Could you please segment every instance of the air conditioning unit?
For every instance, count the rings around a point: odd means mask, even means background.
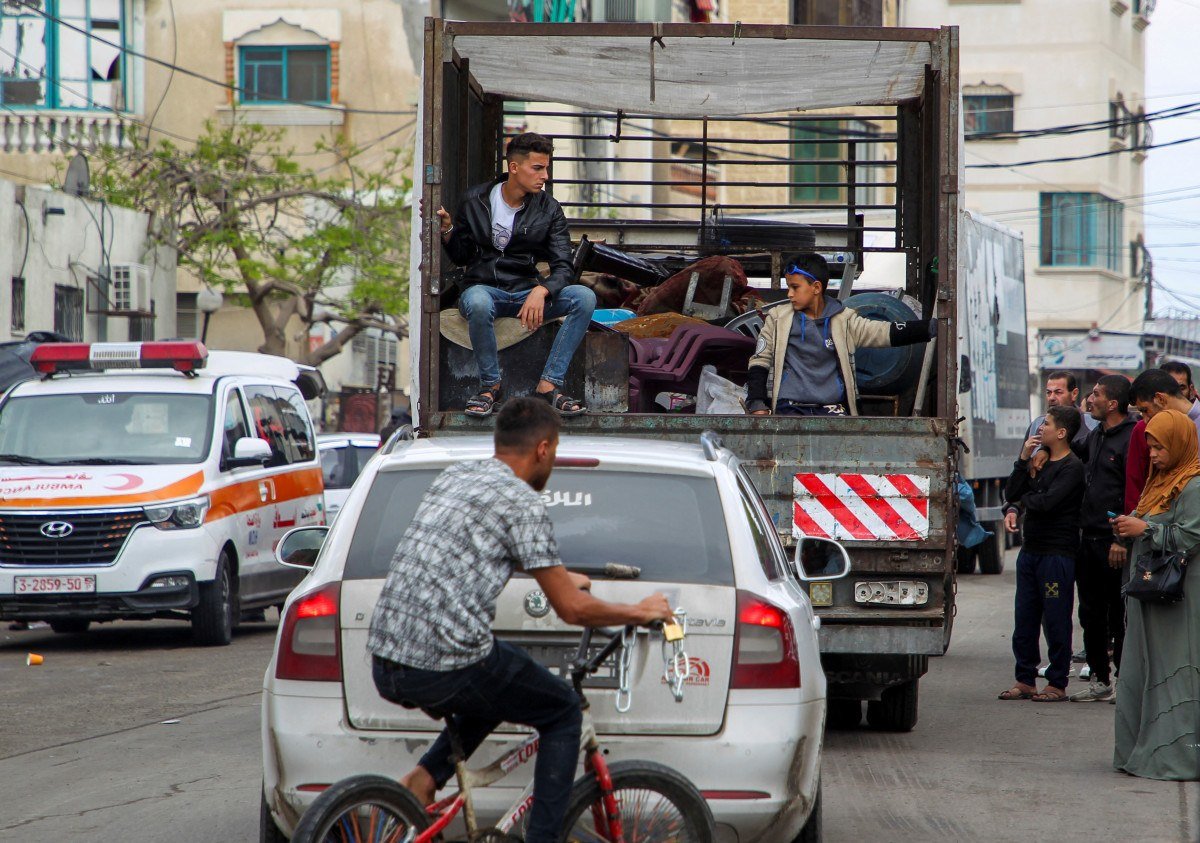
[[[594,22],[670,22],[672,18],[672,0],[591,0],[592,18]]]
[[[152,311],[152,295],[149,269],[145,264],[114,264],[111,269],[111,283],[109,293],[110,306],[112,311],[148,313]]]

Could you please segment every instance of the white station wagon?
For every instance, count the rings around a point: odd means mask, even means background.
[[[826,701],[814,616],[801,581],[843,577],[850,566],[844,550],[834,542],[804,539],[794,560],[786,555],[757,493],[734,456],[710,433],[698,444],[614,438],[562,437],[553,475],[544,493],[566,567],[591,574],[597,597],[630,603],[658,590],[686,612],[689,665],[682,703],[674,702],[664,679],[661,637],[638,633],[634,646],[628,711],[617,712],[617,669],[588,679],[588,692],[600,740],[613,760],[633,758],[659,762],[680,771],[706,795],[718,825],[719,841],[787,843],[820,839],[820,768]],[[492,456],[491,437],[467,436],[392,443],[367,465],[332,527],[294,529],[278,548],[281,561],[313,567],[285,605],[274,654],[264,680],[262,735],[264,770],[261,840],[279,841],[290,835],[307,806],[330,784],[362,772],[398,777],[408,771],[441,729],[439,722],[381,699],[373,683],[366,643],[370,619],[396,546],[432,480],[449,464]],[[580,631],[558,620],[531,577],[518,573],[498,599],[495,634],[521,645],[554,671],[563,669],[575,655]],[[515,774],[473,796],[482,819],[494,819],[512,802],[529,775]],[[472,764],[487,764],[513,741],[517,728],[505,725],[478,750]],[[596,573],[609,563],[638,566],[641,579],[619,581]]]

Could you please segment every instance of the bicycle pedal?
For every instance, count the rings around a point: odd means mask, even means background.
[[[677,622],[664,623],[662,630],[665,640],[670,643],[673,643],[684,639],[685,635],[683,627],[678,623]]]

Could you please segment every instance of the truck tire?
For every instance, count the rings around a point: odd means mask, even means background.
[[[956,570],[959,575],[969,575],[975,573],[976,566],[977,552],[976,548],[968,548],[960,545],[956,547]]]
[[[914,728],[918,719],[918,691],[919,679],[912,679],[907,682],[885,689],[878,701],[869,701],[867,707],[867,720],[872,727],[884,731],[907,732]]]
[[[212,582],[199,583],[199,603],[190,613],[194,643],[201,646],[224,646],[231,643],[235,618],[238,617],[236,587],[227,553],[223,550],[217,562],[216,576]]]
[[[822,793],[821,782],[818,780],[816,795],[813,807],[805,824],[800,833],[792,843],[819,843],[823,838]]]
[[[1004,570],[1004,560],[1003,541],[999,532],[995,533],[977,548],[980,573],[987,575],[995,575],[1002,574]],[[1002,525],[989,525],[994,531],[998,527],[1003,530]]]
[[[862,718],[862,704],[860,700],[846,699],[827,699],[826,723],[829,728],[841,730],[856,728],[860,723]]]
[[[61,634],[82,634],[88,631],[90,625],[90,621],[86,619],[73,619],[68,619],[54,620],[49,622],[50,627],[54,633]]]

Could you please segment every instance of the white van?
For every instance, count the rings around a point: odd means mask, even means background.
[[[56,632],[85,632],[91,623],[121,619],[190,618],[196,644],[227,645],[240,618],[282,603],[302,576],[274,560],[274,546],[292,526],[325,524],[322,475],[306,400],[324,389],[319,373],[282,357],[237,352],[209,352],[199,341],[130,343],[50,343],[35,348],[30,362],[41,377],[16,383],[0,399],[0,619],[48,622]]]

